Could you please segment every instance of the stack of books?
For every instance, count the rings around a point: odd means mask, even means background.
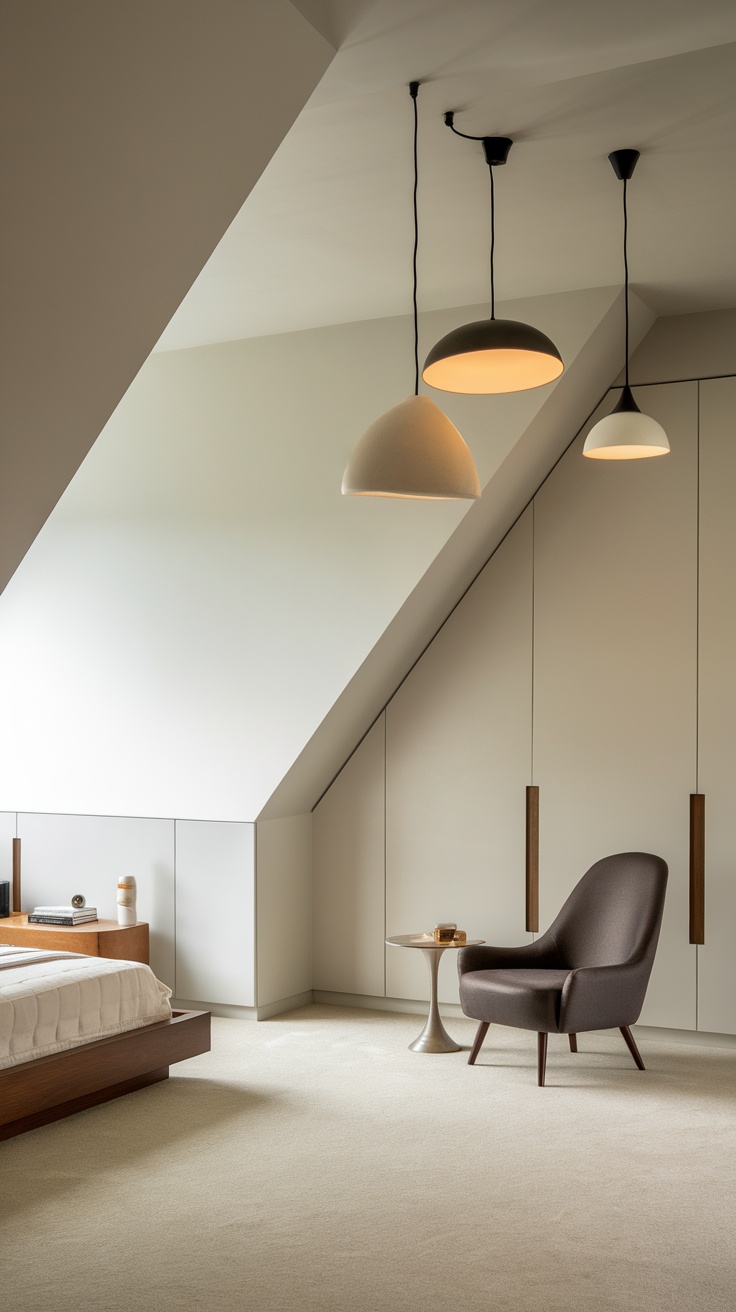
[[[70,906],[37,906],[28,916],[28,924],[42,924],[72,926],[76,926],[98,920],[97,909],[86,905],[82,908],[75,908]]]

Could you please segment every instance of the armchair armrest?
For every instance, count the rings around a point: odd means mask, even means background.
[[[618,1028],[636,1023],[641,1010],[651,968],[651,960],[639,959],[622,964],[584,967],[572,970],[562,986],[559,1029],[566,1033],[575,1033],[593,1029]]]
[[[558,968],[561,964],[555,941],[545,934],[541,939],[516,947],[500,947],[485,945],[459,948],[457,962],[459,976],[471,971],[524,968]]]

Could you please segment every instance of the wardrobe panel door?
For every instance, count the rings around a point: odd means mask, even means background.
[[[313,975],[314,989],[379,996],[385,996],[384,963],[385,913],[385,715],[381,715],[343,768],[313,812]]]
[[[713,1032],[736,1034],[736,825],[736,688],[733,677],[736,670],[736,446],[736,378],[703,381],[700,386],[700,640],[699,669],[699,790],[705,794],[706,842],[705,944],[698,948],[698,1029]]]
[[[176,996],[187,1001],[245,1006],[255,1006],[254,961],[255,920],[254,903],[254,825],[250,823],[176,820]]]
[[[620,851],[641,850],[662,855],[670,871],[662,935],[641,1022],[650,1025],[695,1028],[696,954],[688,939],[688,798],[695,785],[697,585],[697,383],[637,388],[637,399],[643,411],[660,421],[669,435],[672,454],[654,459],[614,462],[582,459],[583,432],[560,462],[535,498],[535,633],[534,778],[540,789],[540,929],[545,930],[578,879],[597,858]]]
[[[500,944],[516,944],[530,940],[525,930],[525,791],[531,777],[532,605],[532,518],[529,510],[519,520],[406,679],[387,708],[387,926],[390,935],[431,930],[438,921],[455,921],[469,936]],[[428,970],[420,952],[387,948],[387,995],[420,1000],[428,996]],[[445,952],[440,968],[440,999],[458,1003],[456,953]]]
[[[117,919],[116,893],[119,877],[132,874],[137,880],[137,918],[150,924],[150,964],[157,977],[173,989],[174,985],[174,821],[162,819],[23,813],[18,815],[18,834],[22,842],[22,886],[24,910],[40,903],[67,903],[76,892],[85,895],[88,904],[96,906],[101,919]]]

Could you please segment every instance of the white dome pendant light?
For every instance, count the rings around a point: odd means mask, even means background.
[[[427,384],[440,390],[468,394],[496,394],[526,390],[547,384],[562,375],[564,366],[558,349],[544,333],[528,324],[514,320],[496,318],[494,267],[495,237],[495,209],[494,168],[505,164],[513,142],[507,137],[475,137],[458,131],[454,126],[454,111],[445,114],[445,123],[457,135],[473,141],[481,141],[490,173],[490,318],[463,325],[451,331],[432,348],[425,362],[422,377]]]
[[[418,134],[417,97],[419,82],[412,82],[409,87],[414,109],[414,228],[413,289],[415,393],[372,423],[357,445],[346,467],[342,483],[342,494],[417,499],[477,499],[481,492],[478,476],[470,451],[457,429],[429,397],[419,395],[417,278],[418,218],[417,204],[418,174],[417,142]]]
[[[628,233],[627,186],[639,158],[639,151],[632,149],[613,151],[608,157],[617,178],[623,182],[623,245],[625,280],[625,384],[619,401],[612,412],[593,426],[585,441],[583,455],[589,458],[611,460],[626,460],[653,457],[669,453],[670,447],[665,431],[657,421],[641,412],[633,397],[629,384],[629,274],[627,244]]]

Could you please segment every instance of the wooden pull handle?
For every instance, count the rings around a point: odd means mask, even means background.
[[[17,913],[21,911],[21,839],[16,837],[12,841],[12,910]]]
[[[701,945],[705,943],[705,795],[698,793],[690,795],[690,850],[689,883],[690,943]]]
[[[526,786],[526,931],[538,933],[539,925],[539,786]]]

